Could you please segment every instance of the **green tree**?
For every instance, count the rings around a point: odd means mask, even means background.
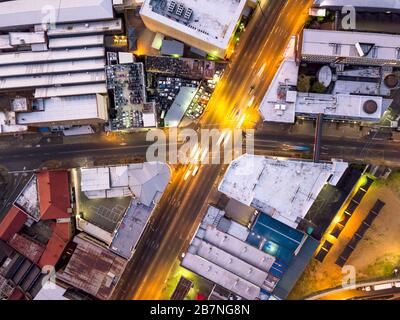
[[[303,74],[299,75],[297,86],[297,90],[300,92],[309,92],[310,90],[311,85],[311,81],[310,77],[307,76]]]

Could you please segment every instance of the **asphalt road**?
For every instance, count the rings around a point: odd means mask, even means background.
[[[220,165],[208,165],[202,167],[197,175],[185,181],[183,177],[185,169],[175,175],[174,180],[165,193],[158,207],[154,213],[154,224],[146,230],[133,260],[129,263],[123,276],[115,291],[114,298],[119,299],[160,299],[162,289],[167,279],[169,272],[188,243],[200,220],[209,194],[216,185],[216,181],[224,166]],[[283,53],[291,35],[296,34],[304,22],[308,8],[313,1],[274,1],[262,1],[263,12],[258,8],[244,34],[241,38],[239,47],[233,57],[233,61],[213,94],[206,112],[201,121],[201,128],[217,125],[221,127],[229,127],[227,116],[235,106],[243,108],[248,104],[250,87],[254,87],[254,101],[259,102],[266,90],[278,66]],[[268,71],[266,76],[255,81],[258,72],[267,61]]]

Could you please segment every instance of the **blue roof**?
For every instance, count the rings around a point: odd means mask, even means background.
[[[266,214],[261,213],[258,217],[252,228],[246,241],[248,243],[259,248],[262,241],[265,239],[262,250],[280,259],[282,264],[288,265],[291,260],[295,251],[300,244],[304,236],[303,233],[289,226],[282,223]]]

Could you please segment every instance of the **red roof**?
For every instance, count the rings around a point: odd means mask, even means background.
[[[68,210],[70,207],[70,197],[69,190],[68,171],[43,171],[37,174],[37,180],[40,208],[40,215],[41,220],[57,219],[70,217]]]
[[[11,238],[8,242],[9,245],[32,262],[37,263],[42,255],[45,249],[45,247],[37,243],[30,239],[26,236],[23,236],[16,233]]]
[[[71,228],[70,223],[54,223],[50,226],[53,230],[52,236],[47,244],[45,251],[39,260],[38,265],[42,268],[47,265],[55,266],[59,259],[60,259],[63,252],[71,237],[70,228]]]
[[[15,288],[12,293],[8,298],[8,300],[25,300],[25,295],[19,288]]]
[[[13,235],[21,230],[24,224],[27,220],[27,217],[21,210],[14,206],[11,207],[11,208],[0,224],[0,239],[4,241],[8,241]]]

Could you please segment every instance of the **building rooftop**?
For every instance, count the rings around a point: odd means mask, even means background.
[[[107,108],[106,97],[96,94],[92,94],[86,95],[60,97],[46,98],[38,101],[39,103],[39,110],[32,112],[23,112],[17,114],[17,124],[30,125],[56,123],[70,121],[77,121],[84,122],[89,119],[90,120],[95,119],[99,121],[105,121],[108,117],[106,112]]]
[[[229,271],[197,255],[193,255],[192,253],[187,253],[184,258],[181,265],[186,268],[199,275],[204,277],[209,280],[220,285],[225,288],[242,297],[248,300],[254,300],[259,297],[260,291],[260,287],[257,286]]]
[[[117,228],[114,235],[112,242],[110,246],[110,250],[127,259],[130,259],[134,252],[137,244],[147,224],[149,219],[152,212],[152,208],[139,204],[137,200],[132,200],[132,201],[129,207]]]
[[[113,13],[112,0],[41,0],[31,1],[17,0],[0,3],[0,28],[12,28],[31,25],[42,24],[43,22],[49,14],[48,10],[44,10],[43,8],[54,8],[54,15],[57,23],[81,21],[89,21],[94,20],[109,19],[113,18]]]
[[[289,88],[297,86],[299,67],[296,62],[295,51],[296,38],[293,36],[287,47],[284,55],[284,59],[277,72],[262,101],[259,109],[265,122],[266,121],[290,123],[294,123],[295,119],[295,112],[296,92]]]
[[[57,278],[92,295],[98,299],[105,300],[109,299],[113,291],[125,268],[127,261],[103,247],[99,245],[90,237],[81,233],[75,237],[73,241],[77,246],[68,263],[65,269],[57,272]]]
[[[327,116],[331,116],[355,119],[362,119],[368,121],[379,121],[383,113],[391,104],[391,100],[376,96],[367,96],[344,94],[339,94],[333,95],[329,94],[297,93],[296,106],[296,113],[305,114],[317,114],[322,113]],[[371,105],[374,105],[374,108],[370,108]]]
[[[166,127],[177,127],[184,116],[197,91],[197,88],[191,87],[181,87],[179,92],[170,108],[167,113],[165,117],[164,122]]]
[[[145,163],[130,164],[126,166],[115,166],[99,168],[85,168],[81,169],[82,178],[81,179],[81,190],[90,198],[108,198],[126,196],[133,196],[146,206],[151,207],[158,201],[160,196],[164,191],[170,179],[170,171],[167,164],[156,162],[147,162]]]
[[[49,48],[52,49],[58,49],[69,48],[80,47],[103,46],[104,44],[104,37],[103,33],[98,35],[77,36],[75,37],[64,37],[50,38],[49,41]]]
[[[4,53],[0,54],[0,66],[9,65],[24,64],[44,62],[46,63],[51,62],[59,61],[76,60],[89,59],[100,58],[104,58],[105,54],[105,49],[102,47],[95,47],[91,48],[83,49],[80,48],[65,50],[35,51],[18,52]]]
[[[3,77],[24,76],[35,75],[56,74],[72,72],[95,71],[104,71],[105,62],[104,58],[98,58],[90,60],[76,60],[56,62],[46,63],[48,62],[37,63],[33,63],[14,65],[8,65],[0,66],[0,76]]]
[[[12,111],[13,112],[6,112],[0,111],[0,134],[2,133],[6,133],[23,132],[28,130],[27,126],[21,125],[17,125],[16,122],[16,113]]]
[[[183,33],[189,34],[194,37],[223,49],[227,47],[233,32],[244,8],[246,4],[246,0],[204,0],[200,2],[196,0],[191,0],[169,1],[165,2],[158,0],[145,0],[140,12],[141,15],[156,20],[160,23],[167,25],[171,29],[176,30],[176,34],[169,34],[178,38],[177,35]]]
[[[59,24],[55,25],[54,27],[47,31],[47,35],[50,37],[64,36],[69,35],[83,35],[100,33],[109,32],[115,32],[122,31],[122,19],[116,19],[114,20],[95,21],[90,23],[84,22],[79,23]]]
[[[325,184],[331,179],[335,179],[336,175],[342,176],[346,166],[340,166],[337,170],[334,162],[333,164],[308,162],[295,160],[279,160],[268,158],[262,156],[244,155],[232,161],[219,187],[219,191],[247,205],[255,208],[270,215],[274,218],[294,228],[296,228],[301,219],[305,216]]]
[[[341,8],[345,6],[352,6],[358,8],[370,9],[372,11],[386,10],[385,11],[392,9],[396,10],[400,10],[400,3],[396,0],[383,0],[379,1],[373,0],[316,0],[316,4],[321,7],[334,8]]]
[[[380,95],[390,93],[389,89],[382,85],[380,80],[381,76],[379,71],[377,72],[376,68],[363,68],[340,71],[339,74],[345,78],[353,79],[369,77],[378,78],[378,82],[346,81],[339,80],[335,82],[332,94],[305,93],[296,91],[298,79],[299,67],[296,61],[295,52],[295,42],[293,37],[287,48],[284,60],[277,72],[275,77],[262,101],[259,109],[265,121],[288,123],[294,123],[296,114],[315,116],[322,113],[329,118],[334,118],[375,122],[379,121],[383,113],[391,105],[392,99],[383,99]],[[323,40],[319,40],[315,37],[316,42],[320,41],[331,47],[331,42],[325,41],[325,37],[322,33],[320,36]],[[374,104],[376,108],[365,111],[367,106]],[[323,54],[322,51],[316,49],[315,54]],[[304,30],[306,37],[310,30]],[[338,32],[338,39],[341,33],[347,32]],[[332,70],[324,66],[325,70]],[[308,49],[303,47],[303,52]]]
[[[64,296],[66,289],[54,283],[48,282],[41,288],[41,289],[38,293],[33,300],[70,300]]]
[[[9,239],[8,244],[18,252],[29,259],[31,261],[35,263],[37,263],[44,252],[45,251],[45,247],[38,243],[32,240],[25,236],[16,233]]]
[[[71,209],[68,171],[42,171],[36,174],[37,178],[37,182],[40,208],[40,216],[41,220],[70,218],[70,207]]]
[[[106,81],[106,77],[104,71],[95,71],[91,72],[87,71],[88,72],[80,72],[68,74],[40,75],[29,75],[21,77],[14,77],[2,78],[0,82],[0,90],[6,90],[26,88],[31,88],[52,86],[69,85],[88,83],[103,83]]]
[[[36,88],[35,91],[34,96],[39,99],[42,98],[60,97],[69,96],[76,96],[90,94],[107,94],[107,89],[105,83],[95,83],[93,84],[73,85],[69,86],[53,87],[46,87]]]
[[[225,233],[218,230],[214,227],[208,226],[203,239],[210,244],[232,255],[262,271],[266,272],[269,271],[275,260],[275,258],[268,254],[230,235]]]
[[[12,206],[6,215],[0,223],[0,239],[6,241],[7,241],[15,234],[20,231],[27,220],[27,216],[18,208],[14,206]]]
[[[57,223],[52,223],[51,225],[52,231],[52,235],[47,244],[45,250],[38,263],[38,265],[42,268],[45,266],[55,266],[62,256],[63,252],[66,247],[72,236],[71,230],[71,226],[70,222],[59,222]]]
[[[303,31],[302,46],[302,55],[304,60],[309,56],[327,57],[326,62],[334,61],[339,57],[348,59],[342,62],[354,63],[363,61],[371,65],[375,63],[381,64],[383,60],[395,64],[400,64],[400,39],[397,35],[387,34],[359,32],[306,29]]]
[[[39,201],[38,197],[37,182],[37,178],[34,174],[29,181],[24,187],[16,199],[14,204],[35,221],[39,221],[40,219]]]

